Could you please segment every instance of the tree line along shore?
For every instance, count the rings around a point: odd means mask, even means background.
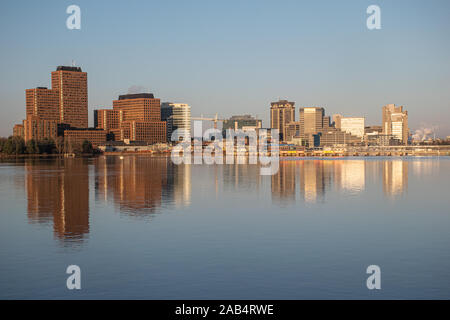
[[[61,137],[59,137],[55,140],[46,138],[42,140],[36,140],[32,139],[25,142],[22,137],[15,136],[11,136],[7,138],[0,138],[0,156],[39,156],[50,155],[57,156],[67,154],[73,154],[77,155],[86,154],[92,155],[100,152],[93,147],[92,143],[86,140],[81,143],[73,143],[66,141]]]

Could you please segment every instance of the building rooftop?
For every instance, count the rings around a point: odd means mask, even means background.
[[[56,70],[57,71],[67,71],[78,72],[82,72],[82,71],[81,67],[67,66],[58,66]]]
[[[131,94],[119,95],[119,100],[136,99],[140,99],[145,98],[150,99],[154,99],[154,95],[151,93],[138,93],[136,94]]]
[[[256,118],[252,116],[247,114],[248,115],[235,115],[231,116],[228,120],[257,120]]]
[[[287,100],[280,100],[277,102],[273,102],[272,101],[271,106],[283,105],[287,105],[288,104],[292,106],[296,105],[295,104],[295,102],[290,102]]]
[[[324,111],[324,108],[323,107],[311,106],[303,106],[305,107],[301,107],[300,110],[309,109],[315,109],[319,110],[323,109]],[[339,116],[341,116],[340,114]]]

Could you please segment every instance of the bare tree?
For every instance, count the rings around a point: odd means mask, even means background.
[[[64,152],[64,138],[61,136],[60,136],[56,138],[55,144],[58,154],[60,154]]]

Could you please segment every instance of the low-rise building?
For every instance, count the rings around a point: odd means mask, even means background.
[[[366,126],[364,129],[365,134],[371,134],[375,133],[382,134],[383,130],[382,126],[374,125],[370,126]]]
[[[45,139],[56,139],[58,131],[58,120],[50,120],[42,119],[36,116],[31,115],[26,118],[23,122],[23,128],[24,128],[23,132],[24,140],[27,141],[32,139],[37,141]]]
[[[286,134],[286,139],[284,139],[288,142],[292,141],[295,138],[302,138],[302,136],[300,134],[300,128],[301,126],[300,121],[296,121],[298,122],[291,122],[287,125]]]
[[[64,140],[71,144],[82,144],[86,140],[90,142],[93,146],[97,146],[106,142],[108,138],[108,133],[106,130],[98,129],[76,129],[72,128],[64,131]]]
[[[149,143],[164,143],[167,141],[166,130],[166,121],[127,121],[122,123],[121,129],[121,140],[128,139],[132,141],[145,141]]]
[[[365,143],[370,146],[393,146],[400,145],[401,141],[394,136],[393,135],[381,134],[377,132],[370,132],[372,133],[367,133],[365,136]]]
[[[13,136],[15,136],[19,137],[24,138],[24,128],[23,124],[16,124],[13,128]]]
[[[361,138],[353,135],[347,132],[331,127],[330,128],[319,133],[320,139],[320,146],[333,146],[352,145],[361,144]]]
[[[228,119],[223,121],[223,125],[222,130],[233,129],[235,130],[247,128],[248,129],[252,128],[253,129],[261,128],[262,126],[262,120],[258,119],[255,118],[250,115],[234,115]]]

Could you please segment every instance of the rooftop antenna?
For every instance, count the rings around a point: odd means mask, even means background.
[[[72,59],[71,63],[72,67],[75,67],[75,61]]]

